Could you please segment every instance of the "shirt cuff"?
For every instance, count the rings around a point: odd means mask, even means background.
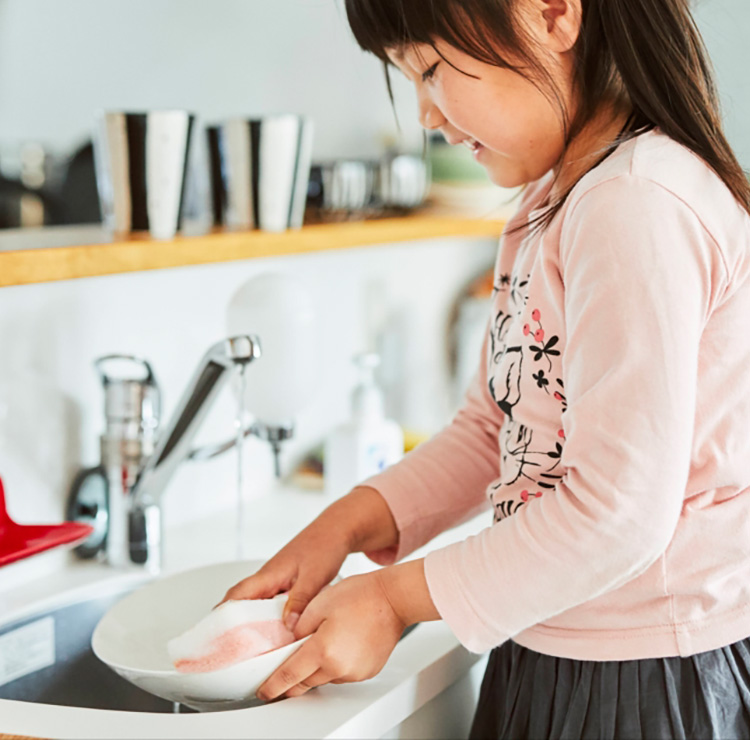
[[[424,560],[424,570],[429,592],[439,614],[463,646],[472,653],[481,654],[503,643],[513,636],[499,631],[491,615],[482,614],[480,609],[471,603],[468,589],[464,588],[464,577],[458,564],[460,551],[464,543],[460,542],[428,553]],[[473,535],[469,540],[479,535]]]
[[[399,535],[398,543],[394,546],[377,550],[363,552],[365,556],[377,564],[385,566],[395,563],[421,546],[420,529],[416,524],[421,516],[408,496],[397,482],[397,476],[393,475],[394,466],[357,484],[374,488],[385,500],[394,519]]]

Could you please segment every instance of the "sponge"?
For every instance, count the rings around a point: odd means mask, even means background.
[[[284,601],[287,595],[283,593],[282,598],[259,600],[246,600],[228,601],[217,607],[190,629],[166,643],[168,652],[177,672],[194,673],[219,670],[289,644],[296,640],[293,633],[288,630],[281,619]]]

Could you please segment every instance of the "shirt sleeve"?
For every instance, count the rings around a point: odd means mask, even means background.
[[[504,415],[491,396],[487,384],[487,359],[489,328],[488,318],[479,364],[458,411],[449,425],[405,455],[403,460],[358,484],[376,489],[385,499],[395,520],[400,535],[397,546],[364,553],[368,558],[381,565],[389,565],[401,559],[429,541],[438,534],[471,518],[485,509],[492,509],[484,491],[499,473],[499,431]]]
[[[702,331],[718,292],[726,287],[727,277],[721,253],[692,210],[675,195],[651,180],[628,174],[597,184],[574,202],[563,226],[560,244],[560,272],[563,283],[566,342],[561,361],[568,409],[561,415],[565,439],[561,460],[563,475],[554,489],[473,537],[427,554],[424,574],[437,609],[462,644],[473,653],[484,652],[532,626],[616,588],[644,572],[667,549],[680,515],[689,472],[694,422],[699,349]]]

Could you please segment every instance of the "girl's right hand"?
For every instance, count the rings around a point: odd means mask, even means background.
[[[377,490],[367,486],[356,486],[353,490],[332,504],[254,574],[244,579],[229,589],[221,603],[230,600],[271,598],[282,592],[289,592],[282,617],[289,630],[293,630],[297,620],[309,602],[335,578],[349,553],[376,551],[396,547],[399,535],[396,525],[387,503]]]
[[[348,542],[330,530],[329,523],[319,517],[295,537],[255,573],[232,586],[218,605],[230,600],[271,598],[282,592],[290,592],[284,607],[282,618],[288,629],[292,630],[308,603],[335,578],[350,551]]]

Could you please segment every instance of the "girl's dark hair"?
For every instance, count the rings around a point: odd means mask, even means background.
[[[566,146],[592,118],[605,99],[632,111],[620,135],[606,148],[594,168],[621,143],[655,127],[699,156],[716,172],[742,206],[750,213],[750,184],[723,132],[719,101],[709,58],[686,0],[581,0],[582,13],[580,34],[574,47],[573,83],[579,106],[571,122],[553,80],[533,51],[533,44],[516,15],[517,0],[345,0],[349,24],[360,47],[383,60],[389,97],[395,109],[386,49],[405,49],[416,43],[434,46],[438,38],[481,62],[513,70],[530,81],[559,106]],[[529,227],[545,229],[567,199],[574,185],[529,224],[520,224],[511,231]]]

